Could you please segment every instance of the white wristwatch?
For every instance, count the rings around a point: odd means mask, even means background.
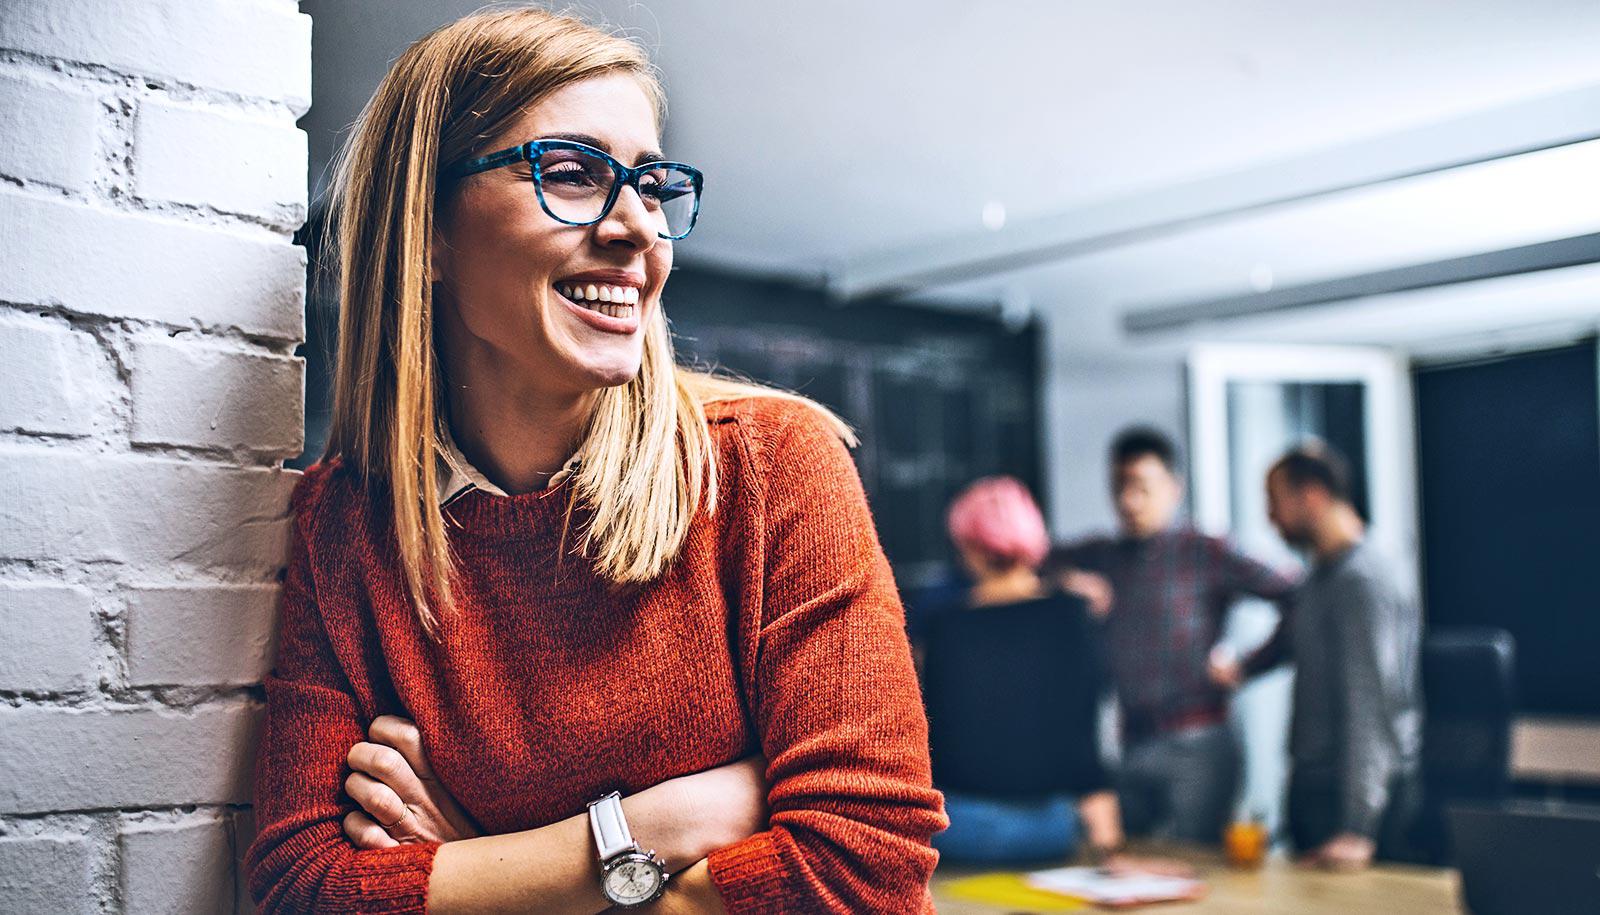
[[[602,894],[614,905],[625,908],[644,905],[657,899],[664,893],[668,879],[664,860],[653,851],[643,852],[632,837],[624,816],[619,792],[612,792],[588,804],[589,819],[600,861]]]

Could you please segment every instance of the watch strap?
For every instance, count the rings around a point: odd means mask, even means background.
[[[599,857],[603,862],[623,852],[638,849],[624,817],[620,793],[614,791],[588,805],[591,828]]]

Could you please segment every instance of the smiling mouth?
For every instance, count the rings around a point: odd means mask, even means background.
[[[559,294],[584,308],[615,318],[632,317],[640,301],[640,291],[637,287],[594,284],[555,283],[554,287]]]

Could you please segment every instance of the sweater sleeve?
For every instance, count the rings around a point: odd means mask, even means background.
[[[932,788],[926,720],[905,632],[903,613],[886,558],[878,542],[857,472],[841,441],[807,408],[794,408],[783,422],[757,425],[749,440],[762,491],[763,606],[756,650],[752,707],[767,763],[769,829],[708,856],[714,882],[729,913],[933,911],[928,886],[937,858],[929,838],[947,826],[941,795]]]
[[[1339,691],[1343,716],[1339,742],[1341,758],[1340,788],[1342,830],[1376,838],[1388,802],[1391,778],[1400,770],[1400,754],[1392,726],[1393,696],[1401,691],[1402,665],[1399,647],[1403,642],[1398,630],[1405,607],[1389,590],[1364,575],[1347,573],[1331,584],[1338,612],[1331,616]]]
[[[366,736],[356,699],[332,649],[317,605],[303,503],[315,469],[296,488],[289,566],[280,605],[279,640],[274,666],[265,681],[267,711],[254,771],[257,834],[245,856],[249,890],[263,915],[282,913],[424,913],[426,892],[437,843],[407,844],[387,849],[359,850],[343,835],[342,818],[357,806],[343,791],[347,752]]]
[[[1296,583],[1294,579],[1252,558],[1225,541],[1218,539],[1217,544],[1222,572],[1222,587],[1227,597],[1224,607],[1231,604],[1236,597],[1246,595],[1272,601],[1279,612],[1279,618],[1267,640],[1240,661],[1241,671],[1246,678],[1254,677],[1288,661],[1288,629],[1292,623],[1292,606]]]

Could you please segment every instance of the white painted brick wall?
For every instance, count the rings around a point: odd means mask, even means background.
[[[115,373],[110,360],[93,335],[73,328],[66,320],[53,320],[19,312],[0,312],[0,340],[4,341],[4,358],[0,360],[0,390],[6,394],[0,401],[0,430],[75,436],[86,436],[113,426],[112,400],[106,393],[114,388]]]
[[[259,217],[291,228],[304,222],[307,166],[307,137],[291,123],[240,117],[225,108],[170,105],[148,102],[140,106],[135,129],[135,146],[139,153],[134,176],[134,191],[144,198],[166,200]]]
[[[98,124],[99,106],[91,93],[13,72],[0,76],[0,123],[4,123],[10,140],[0,146],[0,175],[57,185],[65,190],[78,191],[86,189],[94,176],[94,153]],[[29,138],[30,142],[15,142],[22,137]]]
[[[181,218],[187,214],[114,210],[99,202],[68,201],[0,190],[0,301],[60,308],[71,313],[137,320],[164,325],[238,331],[285,340],[303,339],[305,250],[246,225],[235,226],[223,219],[216,225]]]
[[[120,836],[121,857],[124,863],[123,900],[126,915],[209,915],[216,910],[204,907],[203,902],[230,901],[235,897],[235,879],[229,820],[218,816],[188,817],[175,822],[135,822],[125,825]]]
[[[270,668],[280,587],[275,584],[235,585],[182,584],[174,586],[132,586],[128,592],[126,643],[129,682],[135,686],[234,684],[242,685],[260,682]]]
[[[143,444],[165,444],[247,450],[289,458],[302,451],[304,432],[304,360],[268,354],[246,347],[209,344],[157,333],[136,338],[129,354],[133,441]],[[184,400],[170,397],[171,390],[185,390],[191,395]]]
[[[239,698],[205,701],[187,711],[151,702],[137,707],[77,708],[49,705],[0,706],[0,815],[42,813],[51,811],[237,804],[249,803],[256,727],[261,710],[255,702]]]
[[[296,3],[231,0],[227,2],[196,2],[189,0],[11,0],[0,8],[0,46],[54,59],[244,96],[278,101],[303,111],[310,103],[310,17],[298,14]]]
[[[260,718],[259,681],[269,667],[287,534],[287,496],[297,476],[280,465],[303,446],[303,362],[292,354],[303,337],[305,255],[291,240],[306,211],[306,140],[294,123],[310,102],[310,22],[294,0],[2,0],[0,15],[0,428],[0,888],[0,914],[251,912],[238,862],[252,834],[250,779]]]
[[[30,444],[0,445],[0,465],[7,469],[0,481],[0,559],[50,558],[59,561],[106,562],[170,573],[205,572],[267,577],[282,565],[288,526],[286,506],[294,475],[267,468],[240,468],[178,458],[78,453]],[[189,396],[187,391],[174,391],[173,397]]]
[[[93,593],[84,587],[43,582],[0,582],[0,633],[6,634],[0,642],[0,691],[75,692],[85,690],[97,682],[96,613]]]
[[[0,836],[0,904],[7,915],[69,915],[98,912],[92,880],[92,845],[90,839],[81,836],[56,835],[52,836]]]

